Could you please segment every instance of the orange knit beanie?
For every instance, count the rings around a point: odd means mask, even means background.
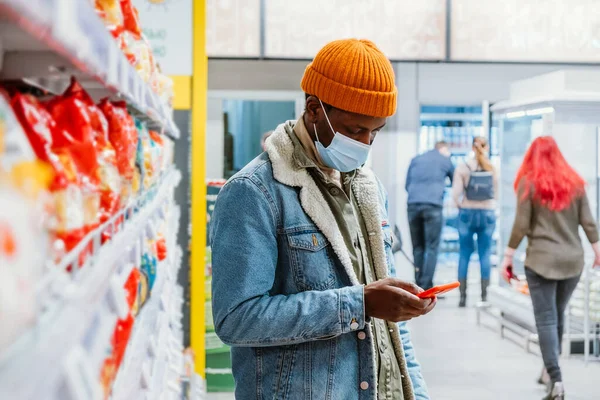
[[[301,87],[305,93],[316,96],[325,103],[342,110],[375,117],[388,117],[396,113],[397,93],[392,65],[383,53],[370,40],[345,39],[331,42],[324,46],[318,53],[311,64],[307,66],[301,83]]]

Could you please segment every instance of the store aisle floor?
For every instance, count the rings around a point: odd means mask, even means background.
[[[456,305],[459,299],[453,296],[440,301],[439,305],[431,314],[410,323],[414,344],[433,400],[530,400],[541,399],[544,394],[544,388],[536,383],[542,365],[541,356],[529,354],[520,346],[506,339],[501,339],[492,319],[484,316],[482,320],[483,324],[493,328],[477,326],[475,309],[458,309]],[[598,397],[598,389],[597,378],[600,374],[600,364],[592,363],[586,367],[582,359],[575,357],[561,360],[567,395],[570,400],[592,400]]]
[[[458,293],[453,292],[440,301],[436,309],[426,316],[410,322],[413,342],[427,382],[432,400],[540,400],[544,394],[544,388],[536,383],[542,365],[541,356],[528,353],[519,345],[507,339],[501,339],[495,321],[489,317],[482,316],[482,326],[476,326],[476,308],[458,309]],[[593,400],[599,398],[597,378],[600,374],[600,363],[591,363],[586,367],[581,357],[574,357],[561,360],[568,400]],[[469,298],[473,304],[478,296],[478,276],[477,269],[474,265],[470,272]],[[436,283],[451,281],[455,275],[455,267],[440,266],[436,275]],[[209,394],[208,400],[230,400],[234,398],[232,394]],[[399,275],[404,279],[410,279],[411,272],[401,268]]]

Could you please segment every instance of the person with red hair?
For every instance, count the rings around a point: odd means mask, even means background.
[[[584,179],[569,165],[561,153],[555,140],[549,136],[542,136],[534,140],[527,152],[515,179],[514,188],[517,194],[517,210],[508,246],[505,252],[502,267],[503,276],[508,282],[512,277],[513,254],[525,236],[528,240],[525,264],[525,272],[532,302],[544,367],[540,383],[548,384],[548,395],[543,399],[564,400],[564,388],[559,364],[564,324],[564,313],[569,300],[579,281],[584,265],[584,253],[578,226],[582,226],[595,254],[594,265],[600,265],[600,252],[599,233],[586,196]]]

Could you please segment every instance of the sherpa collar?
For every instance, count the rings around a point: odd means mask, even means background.
[[[274,178],[279,182],[286,185],[300,188],[300,201],[304,210],[329,241],[353,284],[359,284],[341,233],[337,226],[335,218],[326,201],[313,178],[306,169],[305,165],[298,160],[298,146],[294,146],[291,136],[296,121],[288,121],[278,127],[267,141],[266,150],[272,163]],[[377,181],[371,170],[364,167],[356,171],[352,186],[369,234],[369,242],[372,250],[375,274],[379,280],[387,277],[387,268],[381,224],[382,220],[381,195]]]

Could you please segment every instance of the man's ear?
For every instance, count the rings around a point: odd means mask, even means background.
[[[310,95],[306,100],[305,106],[306,108],[306,113],[310,121],[310,122],[314,124],[318,122],[319,118],[319,114],[321,111],[321,105],[317,97]]]

